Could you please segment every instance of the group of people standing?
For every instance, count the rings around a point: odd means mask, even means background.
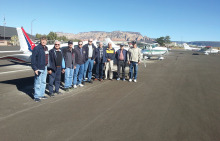
[[[35,74],[34,81],[34,100],[39,103],[42,99],[46,99],[45,93],[47,73],[48,74],[49,80],[48,88],[49,90],[49,96],[54,96],[54,94],[62,94],[59,92],[61,77],[61,73],[65,73],[64,83],[64,91],[68,91],[71,89],[84,86],[86,82],[93,84],[92,75],[93,65],[95,64],[96,68],[95,77],[94,81],[102,81],[105,79],[113,80],[113,66],[115,59],[117,62],[117,80],[120,80],[120,71],[122,68],[122,80],[125,81],[125,69],[127,62],[129,66],[129,82],[133,81],[137,83],[137,78],[138,64],[140,64],[141,52],[137,45],[135,41],[132,42],[132,46],[128,51],[124,49],[124,45],[122,44],[120,45],[120,49],[116,51],[112,46],[112,43],[108,42],[108,47],[103,47],[103,43],[101,41],[98,48],[95,47],[92,39],[89,39],[87,44],[83,46],[83,42],[79,41],[77,47],[73,48],[73,42],[68,40],[68,47],[60,49],[60,41],[55,41],[54,48],[48,51],[48,49],[46,45],[47,41],[46,37],[42,37],[40,40],[40,44],[33,49],[31,61],[31,65],[33,70]],[[105,74],[103,77],[103,71],[105,67]],[[53,90],[53,85],[55,85],[55,90]],[[88,71],[88,76],[86,75]]]

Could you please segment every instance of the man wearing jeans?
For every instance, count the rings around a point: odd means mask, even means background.
[[[64,82],[65,80],[64,90],[67,91],[73,87],[71,87],[72,85],[73,79],[74,69],[76,68],[75,61],[75,52],[73,48],[73,43],[72,41],[68,41],[68,48],[63,49],[63,52],[65,64],[66,69],[65,67],[65,78]]]
[[[118,77],[117,80],[120,80],[120,70],[122,67],[122,80],[125,81],[125,68],[127,60],[127,50],[124,49],[124,44],[121,44],[120,47],[120,49],[116,51],[117,68]]]
[[[133,44],[133,48],[130,48],[128,51],[127,58],[129,66],[129,71],[130,77],[129,82],[131,82],[133,78],[133,68],[134,70],[134,80],[132,81],[137,82],[137,78],[138,66],[140,64],[141,56],[141,49],[137,48],[137,46],[136,41],[133,41],[132,44]]]
[[[78,85],[81,87],[85,86],[82,83],[83,76],[84,70],[84,65],[86,58],[86,52],[84,47],[83,49],[83,42],[81,41],[78,42],[78,47],[77,47],[73,50],[75,50],[75,57],[76,69],[74,69],[73,87],[73,88],[77,88],[77,84]],[[77,76],[78,78],[78,83],[77,80]]]
[[[34,99],[36,102],[40,102],[41,100],[39,99],[45,99],[48,97],[44,96],[45,92],[46,84],[47,71],[48,57],[48,49],[46,45],[47,41],[46,37],[41,37],[40,42],[40,44],[33,49],[31,61],[31,66],[34,71],[35,75],[34,80]]]
[[[86,79],[87,70],[88,68],[88,78],[87,82],[92,83],[94,82],[91,80],[92,74],[93,64],[95,63],[94,59],[96,58],[96,48],[92,42],[94,41],[91,39],[88,40],[88,44],[87,44],[82,48],[85,48],[86,52],[86,61],[84,65],[84,70],[83,81],[83,85],[86,80],[85,77]]]

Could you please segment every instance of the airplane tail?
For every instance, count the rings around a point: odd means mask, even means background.
[[[20,44],[20,51],[27,52],[32,52],[33,48],[34,50],[35,45],[31,40],[25,31],[23,27],[19,28],[17,28],[17,31]]]
[[[110,38],[106,38],[105,41],[106,44],[111,43],[113,48],[115,47],[119,47],[116,45],[115,44]]]
[[[184,43],[183,46],[185,50],[191,50],[191,49],[188,44]]]

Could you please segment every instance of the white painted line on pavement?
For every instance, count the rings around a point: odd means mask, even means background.
[[[0,75],[2,74],[6,74],[11,73],[23,71],[31,70],[31,68],[28,69],[20,70],[13,71],[1,72]]]

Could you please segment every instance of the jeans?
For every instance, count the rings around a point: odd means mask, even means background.
[[[92,76],[92,72],[94,61],[95,60],[89,59],[85,62],[84,67],[84,72],[83,77],[83,81],[85,81],[87,70],[88,68],[88,81],[90,81]]]
[[[47,70],[47,66],[45,66],[45,70],[40,70],[38,71],[38,75],[35,74],[34,81],[34,92],[35,90],[34,94],[34,98],[40,98],[44,96],[45,92],[46,84]]]
[[[108,73],[109,70],[109,79],[112,79],[113,77],[113,70],[112,72],[113,66],[113,60],[108,61],[110,62],[106,62],[105,68],[106,66],[105,71],[105,79],[107,79]]]
[[[82,83],[81,82],[83,78],[84,68],[84,64],[79,65],[81,64],[77,64],[76,67],[76,69],[74,69],[73,85],[77,85]],[[77,75],[78,77],[78,84],[77,81]]]
[[[131,80],[133,77],[133,67],[134,69],[134,79],[137,79],[138,63],[139,62],[135,62],[131,61],[130,64],[129,68],[130,78]]]
[[[49,76],[49,93],[52,94],[53,92],[53,85],[55,81],[55,92],[59,92],[60,83],[61,77],[61,67],[57,67],[57,69],[54,73],[52,70],[52,72]]]
[[[98,78],[103,79],[103,70],[104,62],[103,64],[101,59],[100,61],[97,61],[96,64],[96,76],[94,77]]]
[[[126,63],[127,62],[123,61],[118,60],[117,67],[118,78],[120,78],[120,70],[122,67],[122,77],[124,80],[125,76],[125,67]]]
[[[71,87],[71,86],[73,82],[73,77],[74,69],[68,68],[66,68],[65,71],[65,81],[64,79],[65,83],[64,88],[68,88]]]

